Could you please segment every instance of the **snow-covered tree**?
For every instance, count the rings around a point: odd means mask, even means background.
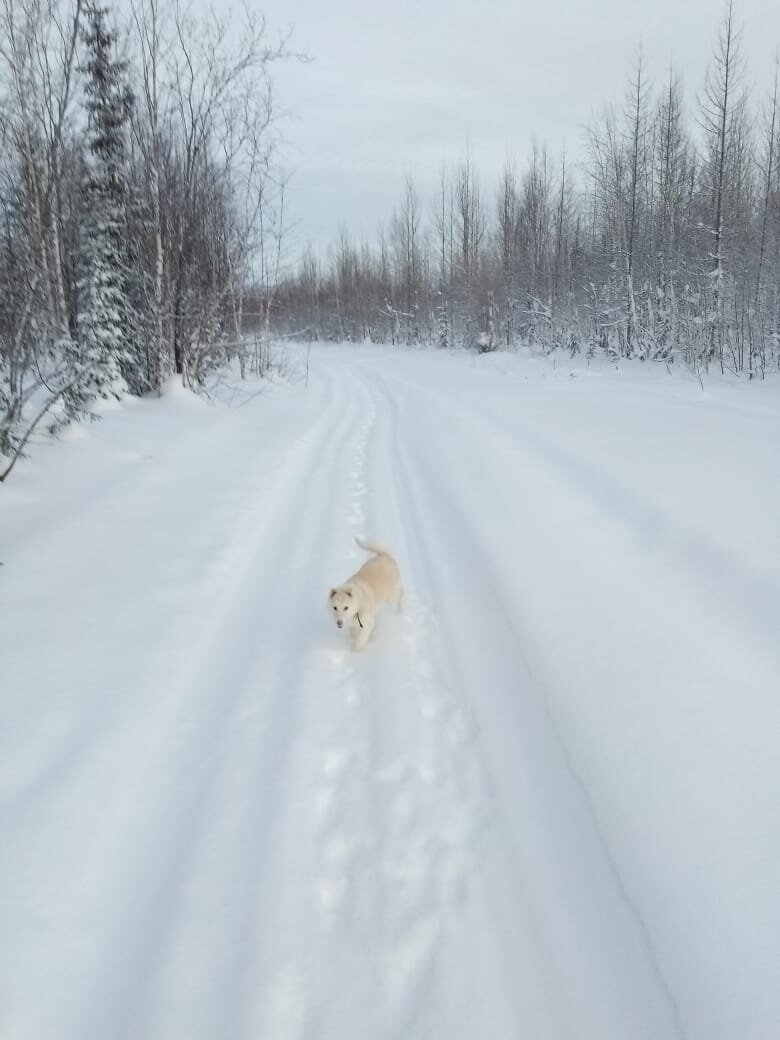
[[[99,396],[119,395],[126,387],[137,394],[148,386],[135,332],[135,314],[129,299],[130,281],[128,238],[128,197],[126,179],[126,130],[133,104],[133,96],[127,82],[126,65],[115,56],[115,36],[107,25],[107,9],[91,3],[87,8],[87,26],[84,36],[87,58],[83,68],[86,77],[85,90],[88,121],[88,152],[82,188],[83,204],[83,224],[80,257],[78,340],[76,364],[89,374],[88,391]]]
[[[741,34],[736,25],[732,0],[728,0],[727,8],[720,27],[700,102],[700,123],[705,136],[701,189],[704,204],[703,229],[712,240],[708,255],[712,302],[709,315],[709,357],[719,356],[722,364],[725,348],[726,276],[733,264],[737,236],[747,214],[743,206],[750,191],[747,186],[749,162],[747,140],[748,134],[746,112],[747,95],[744,86],[744,63],[741,52]]]

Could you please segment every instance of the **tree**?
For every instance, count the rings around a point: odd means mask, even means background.
[[[476,175],[470,149],[454,174],[454,233],[453,240],[455,245],[454,276],[455,287],[460,297],[460,321],[463,337],[474,342],[476,338],[474,331],[480,321],[479,292],[478,279],[482,247],[486,231],[486,219],[479,182]]]
[[[693,223],[692,214],[696,166],[689,139],[685,131],[682,110],[682,92],[679,80],[670,68],[667,83],[658,101],[652,123],[652,153],[653,201],[650,230],[652,241],[651,251],[652,275],[657,292],[657,319],[653,335],[657,357],[668,357],[678,339],[678,293],[684,285],[690,258],[686,253]]]
[[[624,202],[624,215],[625,271],[627,304],[626,353],[630,357],[634,349],[634,341],[638,323],[634,281],[641,209],[641,191],[644,180],[644,165],[646,157],[647,109],[643,56],[640,46],[637,57],[634,76],[628,97],[626,146],[628,170],[627,197]]]
[[[446,166],[442,166],[440,174],[438,195],[434,203],[433,230],[433,238],[436,244],[435,251],[438,284],[435,291],[436,302],[435,306],[436,338],[439,346],[446,350],[451,344],[451,303],[450,298],[453,279],[454,259],[454,200],[452,186],[447,173]]]
[[[406,341],[410,344],[420,340],[419,313],[422,289],[422,251],[420,239],[421,206],[419,197],[411,177],[406,177],[402,205],[393,215],[390,232],[395,258],[396,283],[398,292],[398,303],[402,310]]]
[[[63,401],[71,412],[79,392],[77,381],[65,368],[70,342],[69,316],[73,313],[66,289],[66,254],[62,236],[68,227],[64,186],[76,52],[81,16],[81,1],[4,0],[0,9],[0,219],[2,223],[2,261],[0,265],[0,455],[12,460],[0,476],[7,476],[36,426],[45,418],[53,426],[59,422]]]
[[[496,216],[496,251],[498,264],[501,272],[504,319],[504,338],[507,345],[513,344],[515,332],[514,323],[517,266],[518,210],[519,206],[515,166],[511,160],[507,160],[501,175],[498,192]]]
[[[126,128],[132,111],[133,97],[126,80],[126,64],[115,58],[115,37],[107,26],[107,9],[91,3],[87,8],[88,25],[84,37],[87,50],[85,94],[88,120],[88,155],[83,186],[84,224],[81,253],[77,366],[89,375],[91,392],[100,396],[119,395],[126,386],[138,394],[147,387],[146,373],[139,357],[134,314],[129,301],[129,272],[127,243]]]
[[[734,23],[733,0],[729,0],[719,31],[700,102],[700,123],[705,135],[705,148],[702,185],[707,201],[706,231],[711,235],[713,245],[709,257],[713,301],[708,356],[713,359],[717,352],[723,364],[724,338],[724,282],[727,258],[726,245],[736,228],[738,193],[742,181],[741,172],[742,146],[744,133],[746,96],[742,83],[743,65],[740,48],[740,34]]]
[[[169,235],[166,266],[170,287],[173,368],[188,383],[197,384],[206,367],[218,363],[226,357],[219,340],[228,322],[235,324],[235,290],[249,278],[252,256],[264,240],[259,227],[269,228],[270,169],[277,141],[271,131],[275,116],[270,70],[273,63],[291,55],[286,36],[271,42],[266,21],[248,11],[237,30],[229,18],[211,10],[198,18],[174,0],[172,38],[167,60],[169,103],[168,132],[170,139],[163,189],[166,207],[165,221]],[[207,221],[220,223],[216,238],[211,229],[205,234]]]
[[[550,283],[551,264],[550,247],[552,236],[552,182],[546,149],[533,142],[529,162],[521,181],[517,217],[517,256],[522,286],[525,292],[525,330],[530,339],[545,338],[549,330],[551,288]]]
[[[148,318],[153,331],[147,341],[148,355],[147,377],[150,387],[160,392],[164,377],[172,366],[166,342],[164,316],[164,287],[165,265],[162,186],[164,137],[163,87],[161,66],[164,60],[166,48],[164,34],[166,24],[160,11],[158,0],[135,0],[132,5],[132,19],[136,35],[141,87],[141,103],[133,106],[133,132],[143,159],[144,175],[148,181],[147,194],[149,202],[151,232],[153,237],[153,257],[150,281],[151,289],[147,303],[149,312]]]
[[[780,168],[778,141],[780,133],[780,57],[776,57],[773,89],[770,103],[764,122],[763,145],[762,154],[759,159],[759,169],[762,185],[762,192],[758,257],[756,268],[754,308],[759,319],[764,307],[762,296],[762,282],[767,254],[773,240],[776,261],[780,237]],[[758,327],[758,346],[754,347],[752,340],[749,355],[749,370],[752,377],[754,366],[754,356],[758,356],[763,367],[765,360],[766,347],[763,331],[763,323],[759,320]],[[780,274],[775,263],[775,280]],[[778,296],[777,283],[775,289],[775,305]],[[776,311],[776,305],[770,312]]]

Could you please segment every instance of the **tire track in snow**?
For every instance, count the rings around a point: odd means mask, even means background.
[[[499,683],[514,674],[533,696],[542,716],[535,710],[535,726],[542,726],[543,741],[549,745],[561,774],[552,787],[566,791],[559,807],[569,810],[577,832],[590,831],[589,837],[581,836],[580,843],[587,841],[605,876],[607,897],[612,877],[615,894],[628,912],[617,928],[628,951],[634,945],[633,956],[645,960],[648,978],[653,980],[659,997],[655,1025],[637,1018],[634,1005],[623,1009],[633,1021],[631,1036],[684,1037],[676,1001],[662,973],[646,923],[630,897],[600,827],[589,794],[577,772],[544,693],[532,675],[522,651],[523,639],[510,624],[511,610],[500,587],[493,584],[492,566],[481,550],[479,540],[435,469],[427,464],[425,441],[418,436],[412,453],[405,443],[409,429],[404,430],[398,413],[402,403],[412,412],[413,402],[397,391],[404,383],[395,380],[395,393],[389,389],[383,374],[373,372],[371,377],[394,417],[397,480],[400,500],[405,502],[421,545],[418,560],[432,593],[445,598],[452,593],[441,580],[447,573],[458,572],[459,585],[466,589],[473,606],[467,639],[452,635],[452,648],[462,682],[469,669],[465,652],[468,645],[478,645],[481,659],[506,664],[496,674]],[[561,939],[552,935],[545,908],[528,907],[529,923],[538,943],[543,975],[537,977],[537,987],[548,992],[549,1027],[564,1036],[578,1037],[584,1027],[575,1010],[570,1012],[561,1001],[553,979],[544,977],[544,961],[553,966],[563,950],[551,945],[545,955],[544,947]],[[499,804],[506,792],[495,786],[493,763],[481,760],[485,789],[491,789],[505,838],[501,855],[511,854],[513,843],[507,816]],[[446,514],[452,521],[433,536],[421,519],[424,502],[431,506],[429,523]],[[499,607],[491,625],[480,619],[489,595]],[[578,886],[582,881],[562,863],[562,873]],[[503,705],[507,722],[516,714],[508,702]],[[522,873],[525,853],[516,860],[512,869]],[[527,1011],[518,1016],[518,1024],[526,1019]],[[484,507],[492,509],[496,504],[484,502]],[[603,1035],[618,1035],[606,1029]]]
[[[336,665],[336,680],[341,686],[347,724],[324,752],[316,811],[320,836],[319,904],[324,917],[344,940],[360,949],[370,967],[370,985],[379,1001],[378,1035],[396,1036],[417,1025],[421,1016],[447,1013],[430,999],[439,953],[467,896],[470,875],[476,868],[475,837],[479,824],[477,780],[469,748],[467,726],[440,675],[436,661],[434,625],[417,596],[411,574],[407,572],[407,609],[402,620],[385,611],[369,649],[353,657],[348,651]],[[364,419],[356,435],[352,471],[355,486],[349,522],[354,531],[388,540],[403,565],[407,526],[398,512],[400,500],[391,494],[377,513],[378,487],[389,478],[387,459],[392,450],[386,407],[379,413],[377,395],[372,386],[352,374],[354,394],[365,399]],[[325,1015],[322,1029],[334,1027],[339,1015]]]
[[[598,480],[592,495],[582,473],[576,481],[522,439],[529,420],[523,415],[517,441],[512,441],[513,416],[503,408],[489,414],[484,398],[461,410],[458,428],[440,436],[448,415],[444,394],[383,368],[395,396],[406,400],[417,421],[409,432],[412,460],[427,458],[420,446],[430,444],[433,466],[423,478],[422,494],[438,479],[452,516],[461,519],[479,553],[485,595],[503,603],[502,614],[512,617],[519,654],[531,662],[539,690],[548,702],[576,776],[585,781],[596,824],[612,856],[630,904],[635,906],[675,1004],[677,1032],[700,1036],[731,1035],[745,1017],[770,1021],[771,972],[761,953],[773,935],[760,892],[772,889],[771,870],[745,851],[763,847],[776,819],[771,797],[774,758],[770,737],[756,734],[755,718],[775,719],[777,645],[760,632],[741,631],[739,597],[725,626],[719,604],[708,601],[694,572],[679,568],[672,552],[646,545],[630,502],[623,517],[616,516]],[[736,949],[751,981],[730,997],[728,984]],[[563,448],[572,466],[589,445],[573,438]],[[606,486],[625,486],[596,455],[591,465],[606,472]],[[534,434],[535,439],[561,439],[549,419]],[[712,578],[727,599],[728,586],[714,558]],[[734,791],[753,791],[751,813],[746,814]],[[470,570],[474,553],[464,545],[458,553]],[[655,808],[653,832],[648,833],[648,815],[636,807]],[[516,517],[516,531],[504,520],[492,525],[492,517]],[[687,528],[670,517],[670,536]],[[588,612],[605,619],[601,632]],[[703,608],[708,621],[706,634],[701,622]]]
[[[169,459],[161,467],[135,466],[129,474],[120,469],[121,478],[90,487],[87,499],[64,517],[49,517],[32,530],[17,561],[19,568],[44,568],[56,576],[58,587],[70,589],[73,619],[82,619],[86,609],[81,600],[91,603],[83,556],[85,537],[90,541],[93,568],[120,574],[126,558],[138,548],[122,541],[122,531],[153,531],[152,543],[166,535],[169,545],[140,563],[139,572],[146,573],[151,597],[164,597],[168,590],[195,582],[204,590],[196,599],[208,599],[205,584],[214,573],[213,589],[218,591],[225,544],[235,544],[235,538],[225,534],[240,526],[239,514],[253,490],[262,487],[270,501],[284,468],[282,461],[269,472],[250,464],[238,476],[228,462],[237,435],[243,433],[227,414],[219,429],[208,423],[201,434],[192,439],[188,428],[186,448],[176,443],[167,448]],[[46,738],[40,732],[34,748],[38,755],[19,763],[10,748],[0,767],[1,811],[5,814],[27,814],[39,799],[68,783],[69,772],[83,768],[83,761],[113,731],[124,725],[123,713],[134,705],[105,695],[106,685],[121,686],[121,679],[110,672],[103,679],[86,669],[81,683],[95,686],[87,719],[81,716],[61,722],[49,706]],[[146,629],[143,610],[122,600],[111,606],[128,639],[141,630],[138,686],[155,681],[146,675],[149,642],[159,635]],[[174,619],[187,616],[188,622],[178,626],[182,633],[182,657],[186,659],[188,640],[200,640],[194,606],[171,594],[169,611]],[[78,654],[88,657],[90,633],[78,627],[69,637],[66,665]],[[285,448],[285,459],[316,441],[316,433],[309,429]],[[192,486],[200,487],[202,515],[193,517],[187,513]],[[195,578],[191,572],[205,559],[211,562]],[[203,523],[212,511],[219,511],[219,522]],[[214,530],[220,530],[224,541],[214,541]],[[52,670],[50,682],[60,682],[60,676]],[[70,620],[69,613],[61,621],[64,628]],[[47,667],[46,659],[31,666]],[[62,631],[56,637],[65,644]],[[201,537],[202,528],[212,532]],[[13,780],[5,781],[5,771]],[[193,472],[194,459],[199,471]]]
[[[689,590],[697,596],[708,613],[716,610],[722,623],[730,628],[736,623],[741,624],[743,639],[756,642],[756,633],[761,633],[759,652],[777,654],[776,619],[780,613],[780,588],[771,575],[759,572],[721,547],[709,532],[679,525],[668,512],[650,500],[639,490],[617,480],[602,468],[579,454],[542,436],[514,418],[511,430],[494,416],[471,408],[462,413],[461,420],[471,425],[476,436],[487,432],[493,445],[498,438],[506,460],[530,459],[555,476],[565,491],[592,505],[606,521],[620,529],[626,539],[661,561],[675,582],[684,577]],[[438,408],[445,411],[450,405],[449,398],[427,385],[424,392],[427,403],[435,401]],[[419,386],[391,377],[400,386],[419,395]]]
[[[319,875],[316,886],[322,908],[329,916],[338,913],[354,878],[355,858],[359,851],[360,840],[352,828],[342,820],[333,819],[333,807],[349,798],[348,786],[357,774],[365,772],[365,761],[358,767],[355,760],[365,758],[365,747],[355,746],[351,748],[338,744],[322,750],[321,779],[315,806],[319,832]],[[360,426],[352,430],[349,476],[350,483],[349,508],[346,524],[351,536],[347,556],[354,570],[366,555],[353,542],[355,536],[365,535],[363,503],[366,495],[366,448],[376,412],[364,396],[353,392],[349,397],[355,402],[360,402]],[[359,684],[359,665],[350,664],[351,650],[343,649],[333,656],[332,669],[334,682],[342,692],[344,710],[348,717],[359,717],[365,692]],[[340,632],[337,638],[344,647],[350,636]]]
[[[113,884],[117,916],[108,928],[104,963],[77,1034],[81,1038],[169,1036],[169,1019],[188,1036],[253,1035],[254,1021],[273,1019],[275,1038],[298,1036],[305,1016],[303,994],[289,992],[295,975],[282,970],[271,979],[266,956],[258,968],[255,952],[264,926],[258,908],[268,896],[260,879],[268,878],[282,801],[269,794],[269,784],[283,794],[294,751],[294,727],[319,665],[308,655],[291,653],[289,641],[258,637],[257,624],[272,620],[263,604],[273,589],[273,618],[280,612],[293,618],[311,593],[306,567],[321,534],[311,525],[292,543],[287,520],[302,515],[313,497],[324,496],[327,476],[349,438],[354,411],[338,386],[321,418],[281,460],[274,484],[258,483],[247,499],[251,477],[234,500],[236,519],[226,531],[225,549],[204,574],[196,601],[170,640],[172,647],[162,658],[159,695],[167,703],[152,751],[142,768],[153,780],[123,812],[140,828],[123,854],[121,833],[112,860],[123,861],[123,883]],[[162,678],[178,661],[185,663],[170,683]],[[255,701],[264,692],[261,711]],[[116,935],[126,938],[116,949]]]

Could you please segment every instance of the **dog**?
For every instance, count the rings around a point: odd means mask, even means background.
[[[353,650],[358,651],[365,647],[375,628],[377,610],[386,605],[396,606],[400,612],[403,608],[404,594],[398,567],[394,558],[384,546],[355,537],[358,546],[373,555],[360,569],[342,584],[331,589],[326,607],[340,629],[349,628],[351,632]]]

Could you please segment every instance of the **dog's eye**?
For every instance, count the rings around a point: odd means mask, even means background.
[[[343,609],[345,611],[347,611],[347,606],[344,606]]]
[[[333,607],[334,612],[336,612],[338,608],[335,604]]]

